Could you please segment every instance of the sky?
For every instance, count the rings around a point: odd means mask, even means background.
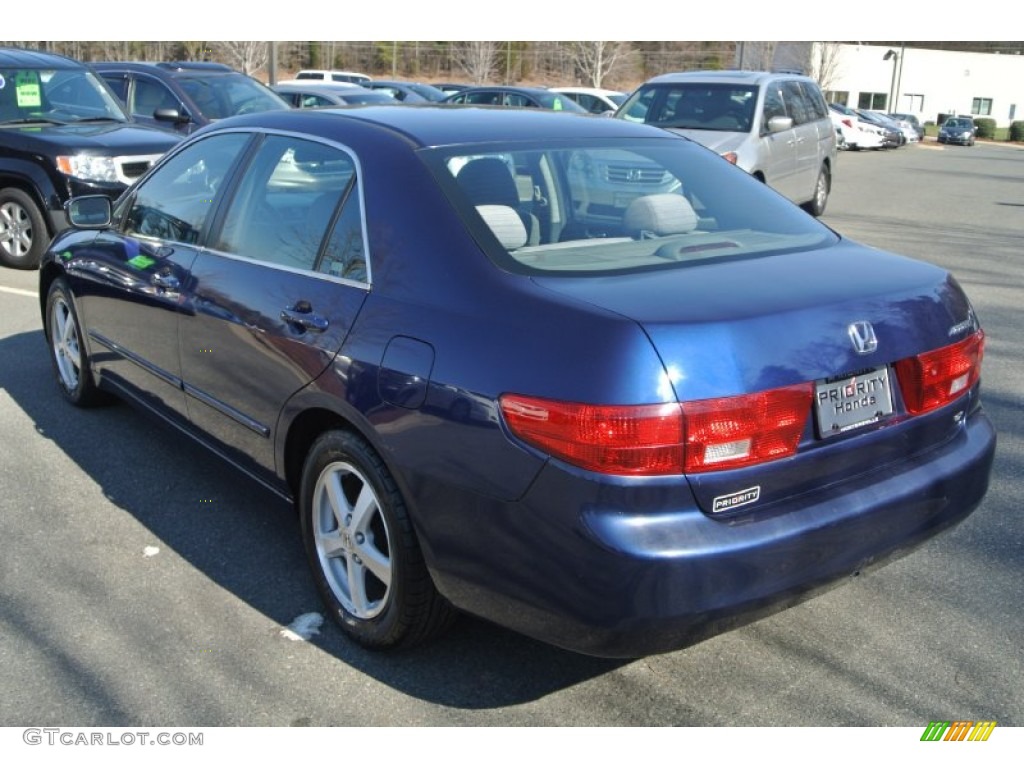
[[[733,0],[724,5],[688,0],[632,0],[628,3],[554,3],[550,0],[514,0],[515,12],[504,11],[496,0],[436,0],[427,3],[408,0],[388,0],[385,5],[307,0],[293,19],[277,4],[216,5],[208,0],[181,0],[161,5],[159,14],[142,12],[139,0],[109,0],[83,14],[80,0],[49,0],[46,13],[25,17],[7,16],[1,36],[24,40],[221,40],[225,39],[448,40],[492,39],[517,40],[603,39],[608,40],[831,40],[984,40],[994,35],[999,15],[967,11],[946,0],[929,0],[927,7],[919,3],[886,4],[884,12],[856,15],[848,4],[790,0],[776,13],[765,0]],[[260,14],[259,7],[275,7],[274,13]],[[96,13],[98,7],[110,9],[110,14]]]

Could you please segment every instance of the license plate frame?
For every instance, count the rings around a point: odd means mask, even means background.
[[[845,375],[816,381],[814,387],[814,407],[816,424],[820,438],[827,438],[879,422],[894,413],[892,390],[893,376],[888,366],[881,366]]]

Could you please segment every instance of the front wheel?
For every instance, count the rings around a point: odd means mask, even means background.
[[[299,502],[303,540],[318,592],[335,620],[348,635],[365,647],[379,649],[421,644],[449,626],[455,612],[436,590],[428,573],[401,493],[386,466],[365,440],[351,432],[336,430],[325,433],[313,443],[303,468]]]
[[[74,305],[72,295],[64,278],[58,278],[52,283],[48,292],[45,317],[45,330],[55,377],[63,395],[74,405],[84,407],[99,404],[108,399],[96,386],[91,372],[88,354],[84,346],[81,328]]]
[[[820,216],[824,213],[827,203],[830,190],[830,174],[826,166],[822,166],[820,170],[816,181],[813,198],[802,206],[806,211],[816,217]]]
[[[32,198],[22,190],[13,187],[0,190],[0,263],[16,269],[36,269],[39,265],[43,251],[48,241],[46,226],[41,211]]]

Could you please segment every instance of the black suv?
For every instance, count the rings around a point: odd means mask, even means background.
[[[115,198],[179,140],[165,132],[131,123],[125,111],[101,79],[80,62],[61,56],[16,48],[0,48],[0,264],[15,268],[34,269],[51,237],[69,226],[62,206],[70,197],[100,193]]]
[[[174,62],[152,63],[120,62],[99,62],[92,65],[127,107],[133,118],[138,122],[170,130],[186,135],[214,120],[235,115],[290,108],[288,104],[268,88],[252,78],[221,64],[206,62]]]

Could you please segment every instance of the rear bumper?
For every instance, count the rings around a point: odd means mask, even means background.
[[[898,557],[969,516],[986,494],[995,448],[995,431],[981,409],[974,412],[951,440],[933,450],[900,463],[788,502],[779,514],[753,521],[712,519],[697,509],[684,478],[673,483],[633,481],[612,485],[549,463],[520,503],[479,503],[452,531],[452,537],[427,535],[429,561],[445,566],[433,569],[439,588],[460,608],[544,641],[581,653],[612,657],[634,657],[674,650],[784,608],[867,568]]]

